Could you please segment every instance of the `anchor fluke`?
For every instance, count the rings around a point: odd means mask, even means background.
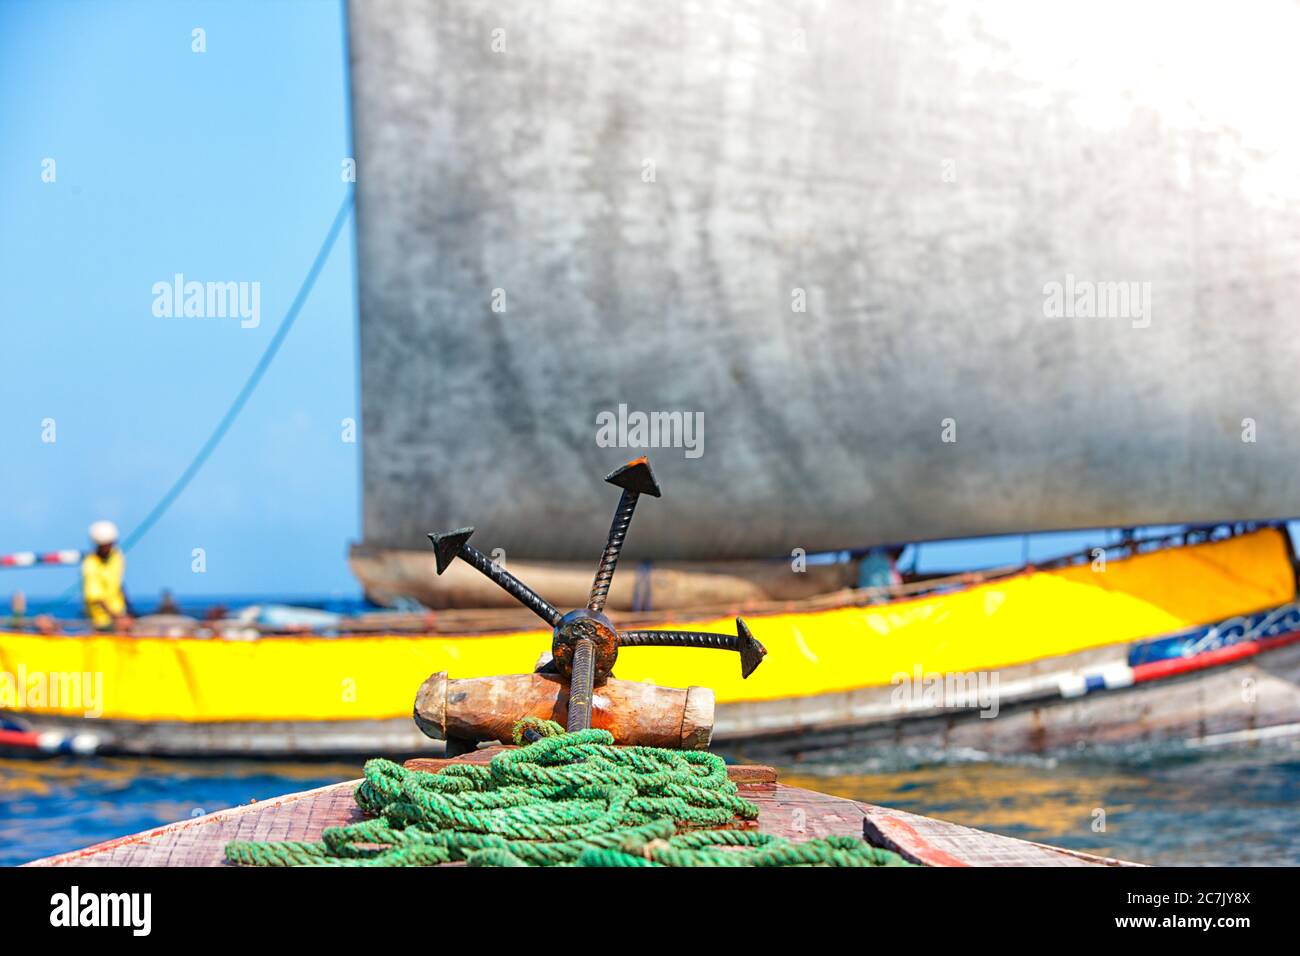
[[[646,457],[642,456],[625,464],[606,476],[605,481],[625,490],[661,498],[661,491]]]
[[[475,530],[472,526],[441,533],[429,533],[428,536],[435,550],[436,566],[437,575],[441,575],[457,556]]]
[[[754,638],[743,619],[736,617],[738,640],[738,650],[741,658],[742,678],[747,679],[759,666],[767,652],[764,646]]]

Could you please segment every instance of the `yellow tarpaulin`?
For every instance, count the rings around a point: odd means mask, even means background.
[[[1295,584],[1282,531],[1269,529],[1227,540],[1112,561],[1100,572],[1088,565],[1022,575],[965,590],[881,606],[747,618],[753,633],[768,648],[768,659],[748,681],[742,681],[736,654],[711,650],[632,648],[620,653],[615,676],[674,686],[702,685],[714,688],[719,702],[796,697],[887,684],[897,674],[979,671],[1171,632],[1288,602],[1295,596]],[[528,672],[549,644],[549,633],[541,630],[488,636],[277,637],[253,641],[139,638],[120,636],[61,637],[0,633],[0,709],[83,715],[85,703],[44,702],[19,708],[9,699],[20,673],[27,682],[49,675],[102,674],[98,717],[144,720],[343,720],[409,717],[416,689],[430,673],[445,669],[453,678]],[[732,619],[683,620],[663,626],[735,633]]]

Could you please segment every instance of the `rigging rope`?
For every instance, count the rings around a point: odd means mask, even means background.
[[[228,861],[259,866],[422,866],[461,861],[476,866],[543,866],[566,865],[609,867],[679,866],[909,866],[900,856],[848,836],[795,842],[751,829],[703,829],[757,819],[759,807],[740,796],[721,758],[709,752],[614,746],[610,732],[593,728],[567,734],[557,723],[527,717],[514,727],[516,744],[527,727],[543,735],[536,742],[499,754],[487,764],[451,764],[435,774],[409,770],[388,760],[368,760],[354,799],[371,820],[325,829],[319,842],[230,842],[224,850]]]
[[[305,277],[279,326],[241,388],[207,439],[181,474],[140,523],[123,539],[121,549],[128,552],[163,516],[210,457],[231,427],[262,379],[300,313],[316,282],[352,209],[354,198],[353,188],[349,187],[328,231]],[[73,583],[58,599],[59,604],[67,600],[80,588],[80,581]]]

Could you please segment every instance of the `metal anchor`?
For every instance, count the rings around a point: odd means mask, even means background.
[[[600,558],[587,607],[562,613],[530,588],[468,543],[473,527],[429,534],[435,553],[437,574],[441,575],[457,556],[472,565],[552,627],[552,661],[544,670],[562,675],[569,683],[567,731],[590,728],[593,689],[610,677],[620,647],[672,646],[723,649],[739,653],[742,678],[748,678],[761,663],[766,651],[738,616],[736,635],[686,631],[642,630],[619,632],[603,611],[615,570],[640,495],[662,496],[647,459],[640,456],[614,471],[604,480],[622,489],[603,553]]]

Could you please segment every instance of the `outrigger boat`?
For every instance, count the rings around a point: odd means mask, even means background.
[[[664,647],[636,646],[619,655],[617,676],[627,687],[663,684],[710,687],[714,703],[712,741],[728,750],[773,758],[847,745],[961,746],[991,753],[1038,751],[1082,745],[1176,740],[1202,746],[1300,733],[1300,613],[1289,541],[1283,528],[1263,527],[1175,546],[1168,542],[1100,563],[1095,555],[1048,569],[1024,569],[968,581],[925,582],[931,590],[886,599],[868,591],[842,591],[805,600],[675,612],[614,614],[624,632],[656,628],[725,636],[739,648],[746,627],[782,664],[747,674],[734,655],[707,650],[689,656]],[[410,724],[410,688],[441,672],[448,684],[520,671],[535,662],[546,633],[520,619],[523,610],[380,616],[338,636],[240,631],[229,637],[0,633],[0,744],[17,750],[172,755],[305,755],[441,753],[445,746]],[[505,573],[489,561],[473,564],[486,574]]]

